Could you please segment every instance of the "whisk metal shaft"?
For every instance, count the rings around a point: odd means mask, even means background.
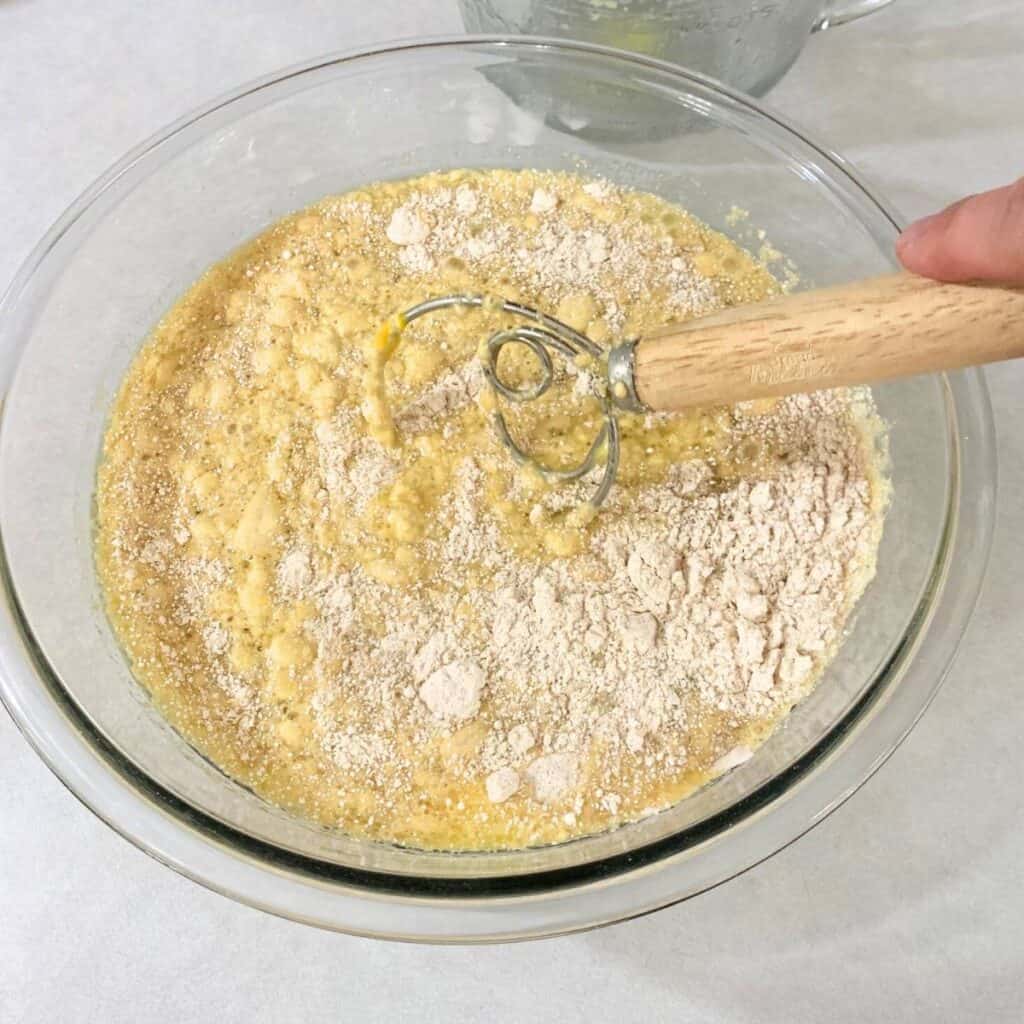
[[[406,310],[400,318],[406,324],[430,313],[455,307],[491,309],[513,315],[529,322],[494,332],[482,347],[481,360],[486,380],[497,396],[511,403],[524,404],[540,397],[551,388],[555,374],[551,353],[555,352],[568,363],[582,356],[603,361],[605,351],[584,335],[561,321],[531,307],[510,300],[476,294],[454,294],[426,300]],[[616,408],[638,408],[628,400],[636,397],[630,379],[629,388],[623,391],[622,376],[615,376],[612,388],[604,388],[598,397],[603,407],[604,422],[583,459],[575,466],[565,470],[546,466],[519,445],[512,436],[503,412],[497,408],[492,412],[492,422],[500,441],[509,450],[516,464],[533,467],[546,481],[561,482],[578,480],[596,468],[604,451],[604,472],[588,504],[595,510],[605,501],[616,478],[620,454],[620,436]],[[540,380],[519,387],[501,379],[498,370],[498,358],[503,348],[511,344],[523,345],[536,357],[540,368]],[[631,371],[631,353],[620,352],[621,346],[610,354],[618,365],[626,358]]]

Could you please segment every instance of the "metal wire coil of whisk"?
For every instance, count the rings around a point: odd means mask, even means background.
[[[486,380],[496,395],[511,403],[522,404],[535,400],[547,392],[555,380],[551,350],[572,363],[579,355],[599,359],[606,355],[599,345],[559,320],[532,308],[509,300],[474,294],[454,294],[428,300],[411,307],[401,315],[402,322],[408,323],[435,311],[456,307],[471,308],[489,308],[516,316],[530,322],[497,331],[489,337],[482,348],[481,361]],[[567,483],[582,478],[597,466],[602,449],[606,447],[603,475],[588,503],[595,509],[604,502],[615,480],[620,456],[620,438],[614,403],[608,392],[597,396],[602,403],[604,422],[583,459],[573,468],[559,469],[546,466],[522,448],[511,435],[503,412],[497,407],[492,414],[493,425],[501,442],[508,450],[517,464],[532,467],[548,481]],[[503,348],[511,344],[523,345],[536,357],[540,370],[540,380],[518,387],[502,380],[498,372],[498,358]]]

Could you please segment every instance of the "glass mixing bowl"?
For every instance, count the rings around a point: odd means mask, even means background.
[[[673,808],[613,832],[546,848],[487,854],[429,853],[360,841],[305,823],[268,805],[195,752],[154,710],[131,674],[102,611],[92,559],[93,474],[110,400],[127,366],[152,324],[208,265],[288,211],[365,182],[460,166],[579,169],[676,200],[722,231],[756,246],[754,230],[736,228],[736,207],[801,269],[805,287],[844,281],[890,268],[897,222],[846,166],[755,103],[708,80],[654,60],[580,44],[527,40],[462,38],[401,45],[318,61],[260,80],[173,125],[121,160],[74,204],[33,252],[3,300],[0,323],[4,403],[0,432],[0,532],[4,577],[0,619],[0,689],[8,709],[38,752],[79,798],[128,839],[180,872],[249,904],[305,922],[368,935],[443,941],[477,941],[565,932],[636,915],[693,895],[743,871],[799,836],[849,796],[896,747],[929,702],[948,667],[977,595],[992,531],[995,473],[990,407],[979,372],[917,378],[876,388],[877,404],[891,428],[893,497],[875,579],[857,608],[846,643],[818,687],[750,761]],[[593,133],[588,141],[546,121],[493,82],[506,70],[558,69],[583,86],[572,96],[576,114],[598,129],[634,101],[654,130],[646,142]],[[558,108],[559,95],[543,95],[547,110]],[[578,106],[590,94],[601,97],[590,110]]]

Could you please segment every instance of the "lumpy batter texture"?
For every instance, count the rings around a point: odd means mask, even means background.
[[[202,277],[159,324],[128,372],[114,407],[98,477],[97,561],[111,619],[137,675],[168,719],[217,765],[275,804],[352,834],[431,848],[508,849],[593,833],[663,808],[744,759],[814,684],[841,640],[846,617],[873,571],[885,487],[878,480],[869,395],[838,391],[676,416],[623,416],[622,469],[606,508],[587,526],[572,515],[594,481],[553,488],[514,465],[492,437],[476,353],[481,340],[510,321],[489,307],[416,321],[382,370],[374,354],[374,334],[383,319],[427,297],[456,291],[500,295],[552,312],[601,344],[779,290],[768,269],[680,209],[655,197],[562,173],[459,171],[369,187],[328,199],[279,223]],[[585,451],[601,421],[592,368],[569,365],[543,400],[509,413],[514,433],[550,463],[569,465]],[[523,351],[503,355],[502,374],[525,382],[536,369]]]

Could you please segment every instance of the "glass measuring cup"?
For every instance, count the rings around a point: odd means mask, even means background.
[[[752,95],[761,95],[777,83],[796,59],[812,32],[839,25],[887,5],[891,0],[644,0],[459,0],[463,20],[468,32],[506,33],[571,38],[646,54],[707,74]]]

